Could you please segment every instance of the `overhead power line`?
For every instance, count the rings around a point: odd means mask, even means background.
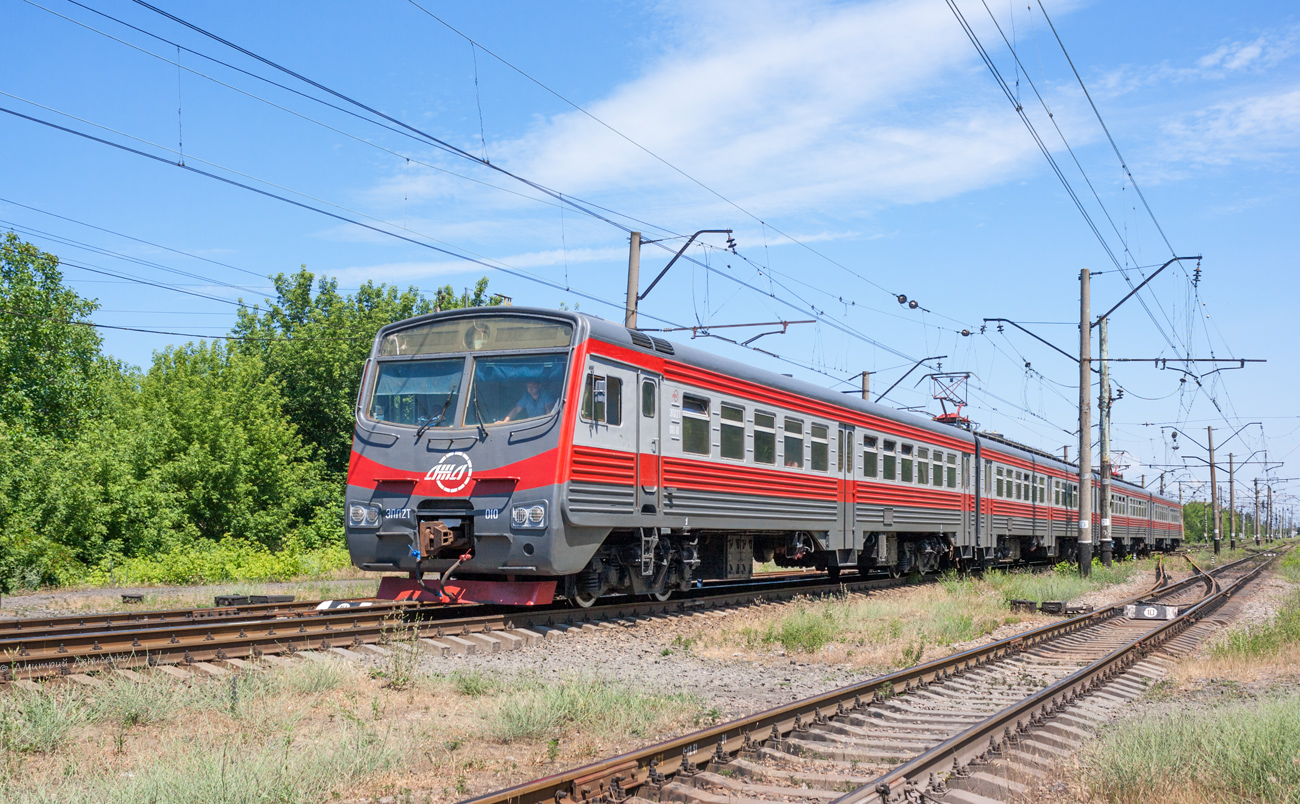
[[[318,208],[312,205],[286,198],[278,194],[247,185],[243,183],[205,171],[196,169],[192,171],[229,184],[256,192],[260,194],[287,202],[303,208],[312,210],[329,216],[342,221],[353,223],[375,231],[405,240],[414,244],[423,246],[460,259],[465,259],[495,270],[500,270],[528,281],[532,281],[547,285],[557,289],[561,289],[579,296],[585,298],[613,307],[620,308],[621,305],[592,295],[579,292],[567,287],[562,288],[557,284],[538,277],[526,275],[525,273],[491,264],[482,260],[477,260],[455,252],[454,250],[438,248],[422,242],[391,232],[333,213]],[[909,356],[899,351],[880,343],[856,330],[847,327],[832,319],[827,318],[823,311],[812,305],[805,300],[799,299],[806,307],[802,307],[778,296],[774,293],[762,291],[751,284],[739,280],[735,277],[730,276],[715,269],[710,266],[693,259],[688,258],[688,260],[705,269],[739,284],[753,291],[774,299],[782,304],[802,311],[811,310],[824,323],[855,338],[884,349],[907,359],[911,359]],[[489,167],[501,173],[524,183],[560,201],[565,204],[605,222],[613,225],[627,232],[628,227],[614,222],[606,217],[592,211],[588,206],[605,209],[596,205],[587,205],[585,203],[579,203],[571,196],[566,196],[548,188],[512,173],[501,169],[497,166],[487,165]],[[51,126],[57,129],[71,133],[139,155],[146,156],[157,161],[188,169],[192,169],[188,165],[176,164],[148,153],[124,146],[70,129],[19,113],[17,113],[13,110],[3,109],[6,112],[32,121]],[[394,122],[413,132],[417,132],[422,136],[428,139],[445,150],[449,148],[449,152],[472,160],[481,164],[486,164],[481,160],[469,153],[448,144],[428,134],[394,120]],[[779,356],[765,350],[761,350],[768,354],[786,362],[826,374],[815,367],[787,358]],[[348,100],[348,102],[354,102],[345,95],[327,89],[326,90],[337,96]],[[282,69],[269,60],[253,55],[254,58],[257,58],[265,63],[276,66],[277,69]],[[606,210],[612,214],[634,220],[628,216],[610,210]],[[290,89],[303,97],[310,98],[318,102],[324,102],[317,99]],[[374,110],[363,104],[357,104],[362,108],[373,113]],[[653,316],[647,316],[667,323],[671,323],[664,319]],[[292,71],[286,70],[287,73],[295,77],[302,78]],[[309,80],[308,83],[314,86],[324,87],[324,86]],[[220,38],[214,36],[213,38],[225,44],[229,44]],[[301,194],[287,188],[279,188],[297,194]],[[261,180],[254,177],[247,177],[254,180],[265,183]],[[141,5],[152,8],[146,3],[141,3]],[[790,292],[788,288],[782,286],[783,290]],[[242,52],[248,52],[243,49],[235,47]],[[198,30],[196,26],[191,26],[187,26]],[[253,76],[253,74],[241,70],[241,71]],[[320,202],[336,206],[325,201]],[[789,238],[794,242],[799,242],[793,238]],[[163,14],[171,18],[172,15]],[[284,86],[277,83],[276,86]],[[755,217],[761,223],[765,223]],[[783,236],[788,236],[781,232]],[[770,269],[766,269],[770,274]],[[224,171],[229,169],[222,168]],[[154,147],[163,147],[154,145]],[[326,104],[332,106],[334,104]]]
[[[65,325],[102,329],[121,330],[142,333],[215,340],[260,342],[327,341],[344,341],[373,340],[368,337],[259,337],[201,334],[159,330],[118,325],[111,325],[85,321],[69,320],[0,308],[0,314],[38,320],[42,320]]]
[[[633,146],[707,192],[753,220],[770,229],[795,244],[860,280],[892,296],[898,295],[869,278],[853,270],[806,243],[779,229],[647,147],[497,54],[455,27],[414,0],[407,0],[415,7],[476,47],[539,87]]]
[[[166,246],[129,235],[113,230],[91,224],[8,199],[0,196],[0,202],[6,203],[25,209],[99,231],[183,256],[220,266],[263,279],[268,278],[257,272]]]
[[[608,218],[593,211],[590,207],[598,208],[607,211],[616,216],[630,220],[636,221],[636,219],[623,213],[616,212],[581,200],[574,197],[563,194],[520,176],[509,171],[503,169],[498,166],[492,165],[468,152],[463,149],[458,148],[434,136],[385,115],[380,116],[400,126],[406,131],[400,131],[382,123],[376,123],[387,129],[393,130],[406,136],[420,135],[415,138],[422,142],[428,142],[433,144],[441,149],[460,157],[465,158],[488,167],[525,184],[544,193],[554,198],[562,204],[572,207],[590,216],[607,223],[615,226],[624,231],[630,231],[630,227],[625,225],[616,223]],[[254,58],[285,73],[301,80],[305,80],[311,85],[320,88],[345,101],[353,104],[374,114],[375,112],[370,106],[356,101],[348,96],[344,94],[331,89],[320,83],[309,79],[305,79],[296,72],[284,67],[269,59],[259,56],[244,48],[235,45],[220,37],[210,33],[200,27],[184,21],[177,17],[158,10],[146,3],[141,2],[141,5],[156,11],[164,16],[188,27],[225,45],[232,47],[238,51]],[[70,0],[80,6],[99,15],[111,19],[132,29],[145,34],[153,38],[173,44],[177,47],[188,51],[205,58],[227,66],[244,74],[267,82],[278,87],[284,88],[300,96],[323,104],[336,109],[341,108],[334,104],[322,100],[290,88],[283,85],[242,69],[210,56],[206,55],[172,42],[168,40],[129,24],[110,16],[76,2],[76,0]],[[855,330],[849,330],[837,322],[833,322],[826,318],[819,309],[805,301],[806,308],[795,306],[794,307],[804,312],[811,311],[821,320],[831,326],[842,331],[847,332],[853,336],[872,344],[884,348],[902,356],[902,353],[880,344],[873,339],[864,336],[859,332]],[[319,122],[306,117],[283,107],[260,98],[254,95],[249,96],[267,103],[277,108],[294,114],[310,121],[315,122],[331,130],[338,131],[338,130]],[[134,48],[138,50],[135,46],[92,28],[62,15],[57,15],[63,18],[101,34]],[[174,64],[180,69],[181,65],[157,54],[153,54],[148,51],[142,51],[154,57],[166,62]],[[222,85],[237,91],[244,92],[230,85],[207,76],[204,76]],[[377,122],[369,118],[360,116],[353,112],[347,111],[353,116],[373,123]],[[690,261],[702,267],[709,268],[697,260],[690,258],[686,258]],[[336,207],[337,205],[318,199],[313,199]],[[649,224],[652,228],[667,231],[663,227],[659,227]],[[24,1],[41,8],[45,8],[34,3],[30,0]],[[344,132],[338,132],[355,139],[360,139]],[[352,210],[347,211],[366,217],[370,217]],[[732,281],[737,280],[733,277],[722,275]],[[287,188],[279,187],[289,192],[293,192],[300,194]],[[162,147],[150,142],[150,146],[162,148]],[[778,298],[773,294],[765,294],[774,298]],[[402,155],[389,151],[395,155],[402,156]],[[566,283],[566,290],[571,290]],[[781,299],[782,303],[788,304],[789,303]],[[460,174],[452,173],[451,175],[459,176]],[[267,183],[262,180],[254,179],[260,182]],[[163,149],[176,153],[170,149]],[[487,185],[495,188],[497,186],[493,185]],[[230,170],[227,168],[221,168],[225,170]],[[203,75],[200,72],[195,74]],[[644,223],[641,220],[637,223]],[[745,285],[752,289],[752,286]],[[237,174],[241,176],[247,174]],[[81,121],[85,123],[90,121]],[[122,135],[126,137],[131,135]],[[247,95],[250,93],[242,93]],[[311,198],[309,195],[305,197]],[[113,132],[120,134],[120,132]],[[213,167],[220,167],[215,165]],[[236,173],[236,171],[229,171]]]

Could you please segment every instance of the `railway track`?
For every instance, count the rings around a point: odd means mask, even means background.
[[[1149,679],[1162,676],[1170,655],[1190,649],[1217,627],[1234,595],[1272,560],[1264,553],[1205,572],[1192,563],[1194,575],[1175,583],[1163,570],[1149,592],[1100,611],[1048,625],[1004,640],[506,790],[469,800],[466,804],[514,804],[675,801],[697,804],[755,804],[761,801],[855,804],[865,803],[1031,801],[1032,784],[1075,747],[1108,711],[1145,691]],[[1173,620],[1128,619],[1124,606],[1143,602],[1179,607]]]
[[[908,580],[846,573],[833,583],[820,573],[792,572],[757,576],[744,582],[701,587],[667,602],[622,600],[581,610],[562,603],[525,609],[475,605],[453,606],[373,600],[336,601],[348,607],[319,609],[318,602],[248,605],[188,610],[137,612],[6,621],[0,623],[0,684],[68,675],[79,679],[99,671],[183,664],[208,669],[213,662],[233,662],[301,651],[348,652],[387,642],[396,637],[422,641],[423,646],[442,653],[501,650],[541,641],[551,631],[640,618],[680,615],[808,596],[877,590],[906,584]]]

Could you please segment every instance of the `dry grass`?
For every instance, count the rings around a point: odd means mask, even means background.
[[[832,598],[797,600],[784,606],[734,613],[721,626],[686,626],[668,650],[690,650],[705,656],[728,657],[738,653],[756,658],[795,654],[820,662],[848,663],[857,666],[884,669],[906,666],[950,653],[956,645],[986,636],[1003,626],[1026,626],[1048,619],[1038,615],[1012,615],[997,597],[963,589],[953,592],[937,584],[901,590],[893,590],[869,596],[851,595]]]
[[[366,672],[351,663],[302,659],[291,668],[254,671],[219,680],[195,678],[181,685],[159,677],[142,684],[106,677],[107,686],[93,691],[71,685],[49,685],[39,693],[11,692],[0,715],[0,804],[48,802],[242,804],[372,800],[386,795],[408,802],[447,802],[519,782],[646,741],[646,735],[694,729],[710,719],[696,698],[647,694],[634,683],[579,675],[558,683],[464,672],[447,675],[412,674],[400,689],[392,685],[389,671]]]
[[[873,670],[886,671],[945,656],[996,636],[1000,637],[1055,620],[1042,615],[1011,613],[1006,601],[1016,598],[1070,600],[1084,593],[1109,588],[1151,575],[1153,561],[1124,562],[1109,570],[1095,569],[1091,579],[1081,580],[1072,572],[989,572],[982,578],[946,574],[937,584],[917,585],[862,595],[796,600],[786,605],[733,612],[722,626],[683,624],[667,652],[688,650],[712,658],[746,657],[756,660],[778,656],[796,656],[818,662],[847,664]]]

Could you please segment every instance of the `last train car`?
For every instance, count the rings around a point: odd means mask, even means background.
[[[362,377],[347,484],[345,522],[351,559],[362,569],[398,574],[384,579],[384,596],[474,600],[529,605],[564,597],[588,606],[605,593],[666,596],[701,579],[748,577],[756,560],[836,572],[847,566],[893,574],[1070,558],[1079,532],[1074,511],[1078,469],[1045,453],[872,403],[575,312],[497,307],[437,313],[390,324],[378,332]],[[1116,480],[1125,507],[1112,516],[1120,553],[1177,548],[1182,530],[1175,503]]]

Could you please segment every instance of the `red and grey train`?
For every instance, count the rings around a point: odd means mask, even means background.
[[[698,580],[748,578],[756,561],[823,569],[833,575],[846,566],[891,574],[1069,559],[1075,554],[1077,469],[1047,453],[855,398],[576,312],[498,307],[436,313],[386,325],[378,332],[361,381],[347,485],[345,521],[351,559],[362,569],[402,574],[385,580],[385,595],[533,604],[563,597],[588,606],[604,594],[644,594],[664,598]],[[1177,548],[1183,536],[1178,503],[1117,479],[1113,484],[1112,533],[1117,555]]]

